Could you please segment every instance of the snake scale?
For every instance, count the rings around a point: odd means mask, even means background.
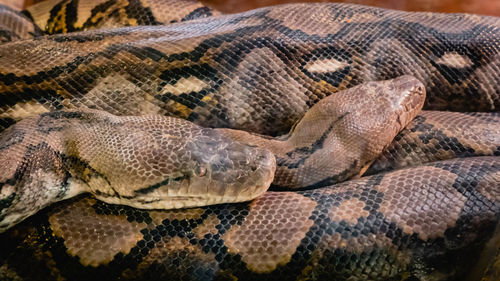
[[[394,91],[394,81],[369,83],[410,74],[424,83],[427,94],[423,111],[403,129],[370,166],[371,160],[356,169],[367,176],[332,185],[329,178],[322,187],[299,191],[269,191],[251,202],[172,210],[142,210],[120,205],[110,205],[85,195],[57,203],[0,235],[0,277],[7,280],[272,280],[476,280],[488,269],[484,278],[498,279],[498,266],[491,264],[499,245],[497,225],[500,214],[500,67],[499,18],[457,14],[410,13],[346,4],[298,4],[265,8],[234,15],[222,15],[194,1],[46,1],[21,13],[2,7],[1,38],[12,43],[0,44],[0,149],[3,155],[28,137],[12,129],[33,121],[49,133],[74,120],[85,120],[93,111],[74,111],[88,108],[108,111],[102,118],[118,132],[121,115],[155,114],[179,117],[204,127],[244,129],[251,139],[270,143],[289,139],[271,137],[302,132],[301,123],[329,98],[378,86],[377,92]],[[303,167],[309,157],[324,145],[333,129],[327,125],[323,132],[299,148],[276,157],[278,167]],[[31,146],[22,163],[51,164],[61,157],[46,157],[49,146]],[[13,200],[7,186],[22,177],[14,176],[10,182],[0,178],[0,210],[8,209]],[[223,142],[236,132],[229,129],[201,130]],[[86,158],[80,154],[67,161],[87,176],[91,170],[73,164]],[[4,170],[21,171],[11,162],[3,162]],[[196,165],[194,174],[201,175],[208,171]],[[313,119],[306,129],[323,120]],[[353,113],[339,116],[334,123]],[[123,181],[134,181],[133,175]]]

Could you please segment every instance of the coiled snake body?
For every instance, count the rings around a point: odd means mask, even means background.
[[[270,182],[262,177],[273,173],[274,159],[255,145],[269,148],[276,157],[275,189],[306,187],[307,191],[267,192],[251,202],[174,210],[142,210],[120,205],[109,205],[85,195],[53,205],[1,235],[0,275],[4,279],[20,280],[93,279],[169,280],[290,279],[349,280],[453,280],[480,276],[496,252],[484,245],[498,242],[495,230],[500,214],[500,90],[499,19],[492,17],[400,12],[345,4],[302,4],[271,7],[234,15],[221,15],[193,1],[105,1],[99,2],[65,1],[43,3],[21,15],[3,7],[2,39],[13,42],[0,45],[0,159],[5,170],[0,174],[0,210],[5,229],[46,205],[43,200],[55,201],[76,195],[84,184],[93,188],[98,199],[150,208],[163,186],[177,186],[177,194],[186,194],[182,184],[187,181],[199,187],[248,183],[261,193]],[[129,161],[129,174],[115,173],[116,158]],[[130,148],[103,156],[101,145]],[[427,93],[424,109],[468,112],[424,111],[411,121],[422,105],[424,85]],[[333,185],[337,182],[366,172],[369,176]],[[44,33],[64,33],[95,28],[103,29],[40,37]],[[380,105],[393,106],[396,114],[385,112]],[[42,192],[48,185],[67,188]],[[13,207],[20,198],[28,198],[24,203]],[[114,115],[142,115],[146,117],[120,117]],[[180,117],[193,123],[158,115]],[[499,274],[491,265],[489,275]],[[245,129],[248,133],[221,128]],[[155,130],[163,124],[170,130]],[[122,191],[121,185],[135,187]],[[330,164],[335,170],[322,170]],[[409,122],[408,126],[387,144]]]

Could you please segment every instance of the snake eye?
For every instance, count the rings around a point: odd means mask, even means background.
[[[205,167],[198,165],[197,166],[194,171],[196,176],[201,177],[205,175],[207,171],[206,167]]]

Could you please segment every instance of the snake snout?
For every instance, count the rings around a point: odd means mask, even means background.
[[[255,171],[262,167],[263,168],[269,168],[275,165],[274,158],[272,154],[268,153],[268,150],[264,149],[256,148],[258,147],[248,146],[244,145],[244,146],[241,152],[240,149],[236,149],[237,153],[233,153],[233,157],[237,157],[241,156],[238,162],[241,166],[237,167],[243,169],[248,168],[252,171]]]
[[[273,179],[276,166],[275,156],[269,150],[247,145],[232,141],[232,143],[223,149],[226,151],[218,153],[213,159],[214,163],[210,164],[213,183],[220,186],[213,190],[220,190],[228,202],[237,202],[250,200],[262,194],[269,186]]]
[[[416,116],[423,106],[425,100],[426,94],[425,87],[423,83],[413,76],[406,75],[393,79],[392,81],[394,88],[394,97],[397,97],[394,105],[396,108],[396,113],[398,116],[400,127],[396,130],[400,130]]]
[[[417,108],[421,108],[425,99],[426,92],[424,84],[416,78],[408,75],[403,76],[399,77],[392,80],[394,91],[398,95],[402,98],[401,104],[408,108],[409,110]]]

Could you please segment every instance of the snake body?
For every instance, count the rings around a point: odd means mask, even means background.
[[[174,279],[202,280],[309,279],[332,280],[454,280],[480,277],[493,254],[485,245],[497,247],[498,235],[495,230],[500,214],[500,130],[498,108],[500,104],[499,43],[500,19],[475,15],[408,13],[346,4],[301,4],[265,8],[234,15],[221,15],[193,1],[164,1],[165,6],[139,1],[105,1],[86,5],[84,1],[46,2],[19,15],[8,9],[3,10],[10,20],[2,33],[4,41],[15,41],[0,46],[0,124],[3,136],[30,120],[65,113],[69,115],[89,108],[103,110],[115,115],[157,114],[179,117],[205,127],[245,129],[249,134],[220,128],[212,131],[224,138],[246,136],[242,141],[254,146],[262,141],[269,148],[273,142],[286,142],[313,125],[301,126],[301,122],[322,123],[313,118],[315,106],[344,93],[339,91],[371,81],[390,79],[406,74],[414,76],[424,83],[427,93],[425,110],[494,111],[479,113],[424,111],[402,131],[369,168],[370,159],[356,169],[358,174],[366,170],[372,176],[310,190],[297,192],[267,192],[250,203],[228,204],[181,210],[140,210],[118,205],[110,205],[82,196],[47,209],[1,235],[0,277],[15,280],[86,280],[91,279],[157,280]],[[312,167],[306,175],[317,171],[318,161],[307,163],[307,158],[321,148],[331,129],[324,130],[302,145],[276,152],[279,167]],[[161,13],[169,5],[178,5],[180,13]],[[20,136],[14,134],[4,137],[10,145]],[[0,201],[2,210],[10,206],[8,196]],[[273,139],[259,135],[279,136],[287,133],[295,122],[291,134]],[[42,34],[73,32],[82,32],[37,37]],[[498,268],[492,266],[489,275],[496,276]],[[31,263],[30,269],[23,267],[28,258]],[[152,25],[136,27],[119,27],[125,25]]]
[[[54,280],[58,279],[83,280],[95,279],[104,280],[122,279],[127,280],[271,280],[282,279],[357,280],[454,280],[473,271],[474,265],[467,257],[485,256],[487,263],[490,258],[484,248],[495,229],[499,215],[498,192],[498,186],[500,163],[497,156],[467,159],[449,160],[372,176],[329,187],[300,192],[268,192],[251,203],[231,204],[184,210],[148,211],[101,203],[91,198],[81,198],[55,207],[30,219],[17,230],[2,238],[2,276],[32,280]],[[26,268],[26,258],[31,263]]]

